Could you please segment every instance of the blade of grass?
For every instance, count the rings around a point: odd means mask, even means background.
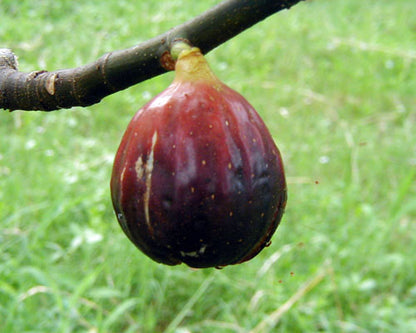
[[[416,173],[416,169],[411,169],[407,176],[403,178],[403,179],[399,185],[397,192],[396,199],[393,203],[391,208],[392,216],[398,216],[401,211],[402,206],[403,208],[403,202],[405,202],[405,198],[409,193],[410,192],[412,187],[415,183]]]
[[[130,298],[123,302],[114,309],[105,320],[102,325],[102,331],[104,332],[111,331],[110,329],[113,324],[122,316],[126,314],[126,312],[141,302],[140,298]]]
[[[322,269],[315,277],[308,281],[298,289],[298,291],[283,304],[277,309],[261,321],[250,333],[261,333],[266,332],[267,328],[271,329],[277,325],[283,315],[288,311],[304,296],[323,280],[327,273],[327,269]]]
[[[72,294],[70,298],[70,305],[71,307],[75,307],[82,295],[92,286],[93,286],[99,274],[103,269],[103,265],[101,265],[89,274],[88,274],[81,280]]]
[[[171,322],[167,328],[165,329],[164,333],[172,333],[178,326],[189,312],[194,305],[208,288],[212,282],[214,278],[215,272],[213,274],[208,277],[202,282],[200,286],[193,295],[184,306],[183,308]]]

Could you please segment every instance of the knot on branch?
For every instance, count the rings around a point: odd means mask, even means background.
[[[11,49],[4,48],[0,48],[0,68],[4,69],[9,68],[15,70],[19,69],[18,68],[18,61],[17,56],[13,53]]]
[[[60,108],[53,96],[55,93],[55,83],[58,78],[58,74],[48,72],[44,70],[27,73],[18,72],[18,63],[17,56],[9,49],[4,48],[0,50],[0,106],[5,109],[12,111],[16,109],[45,110],[52,110]],[[17,104],[17,109],[14,105]]]

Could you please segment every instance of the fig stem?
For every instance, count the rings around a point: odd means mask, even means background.
[[[170,52],[170,53],[174,61],[176,61],[179,57],[180,54],[184,51],[189,51],[192,49],[192,45],[190,43],[183,40],[179,40],[174,42],[173,43],[171,47]]]

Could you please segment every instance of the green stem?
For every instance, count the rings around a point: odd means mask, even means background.
[[[184,51],[189,51],[192,49],[192,45],[190,43],[183,40],[180,40],[173,42],[170,50],[170,53],[174,61],[175,60],[176,61],[179,57],[180,53],[181,53]]]

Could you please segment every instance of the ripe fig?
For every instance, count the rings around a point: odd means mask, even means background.
[[[184,263],[195,268],[218,267],[245,262],[254,257],[267,245],[280,222],[287,199],[285,177],[280,153],[263,121],[253,107],[239,94],[221,82],[211,71],[198,47],[180,51],[175,67],[175,79],[169,87],[149,102],[136,113],[127,128],[115,158],[111,182],[112,201],[120,225],[127,236],[140,250],[155,261],[169,265]]]

